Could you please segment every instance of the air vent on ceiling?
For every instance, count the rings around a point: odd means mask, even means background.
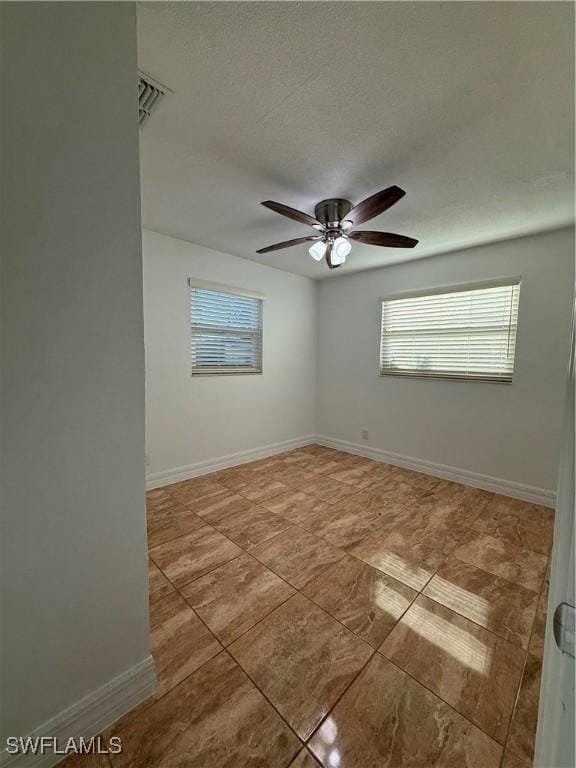
[[[163,98],[170,89],[162,85],[144,73],[139,73],[138,89],[139,99],[139,125],[142,126],[148,119]]]

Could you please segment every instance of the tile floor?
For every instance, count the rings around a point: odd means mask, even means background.
[[[307,447],[149,492],[147,497],[150,562],[151,639],[159,683],[157,695],[121,720],[109,732],[123,739],[123,754],[111,757],[111,768],[217,768],[249,766],[265,768],[429,768],[527,768],[532,764],[545,622],[553,516],[551,510],[318,446]]]

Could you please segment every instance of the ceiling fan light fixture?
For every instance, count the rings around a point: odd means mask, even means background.
[[[333,263],[344,263],[346,258],[350,253],[352,248],[351,244],[347,238],[341,236],[335,239],[333,247],[333,257],[332,259]],[[341,261],[335,262],[334,256]]]
[[[337,267],[342,266],[345,262],[347,257],[343,256],[339,256],[333,251],[331,255],[330,260],[332,267]]]
[[[321,240],[316,242],[311,246],[308,251],[310,256],[314,259],[319,262],[324,258],[326,251],[326,244]]]
[[[257,254],[265,254],[311,241],[316,241],[308,248],[310,256],[319,262],[325,259],[329,269],[333,269],[344,264],[352,249],[351,240],[368,245],[392,248],[413,248],[418,244],[418,240],[407,236],[389,232],[357,230],[359,225],[376,217],[398,202],[405,194],[404,190],[394,185],[376,193],[354,206],[350,201],[342,198],[328,198],[317,203],[314,209],[314,216],[278,202],[267,200],[262,202],[263,206],[285,217],[313,227],[319,234],[303,236],[271,245],[257,250]]]

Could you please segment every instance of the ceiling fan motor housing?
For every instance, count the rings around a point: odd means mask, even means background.
[[[335,227],[342,221],[352,208],[351,202],[345,199],[335,198],[331,198],[319,202],[315,207],[315,217],[319,222],[328,227],[332,226]]]

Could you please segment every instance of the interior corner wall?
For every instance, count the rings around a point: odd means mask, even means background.
[[[574,232],[570,228],[321,281],[318,298],[318,434],[379,450],[533,488],[555,491],[568,361],[574,281]],[[422,379],[379,375],[380,297],[402,291],[460,284],[508,276],[522,276],[515,370],[512,384]],[[362,440],[362,430],[368,430],[368,440]]]
[[[231,456],[239,460],[261,450],[278,448],[312,436],[315,432],[316,368],[316,288],[315,281],[144,229],[143,238],[146,377],[148,478],[150,483],[162,485],[217,465]],[[191,376],[189,277],[264,293],[263,333],[263,374]]]
[[[2,27],[2,406],[2,747],[7,736],[24,736],[149,659],[144,478],[144,362],[137,106],[136,24],[134,3],[38,3],[0,3]]]

